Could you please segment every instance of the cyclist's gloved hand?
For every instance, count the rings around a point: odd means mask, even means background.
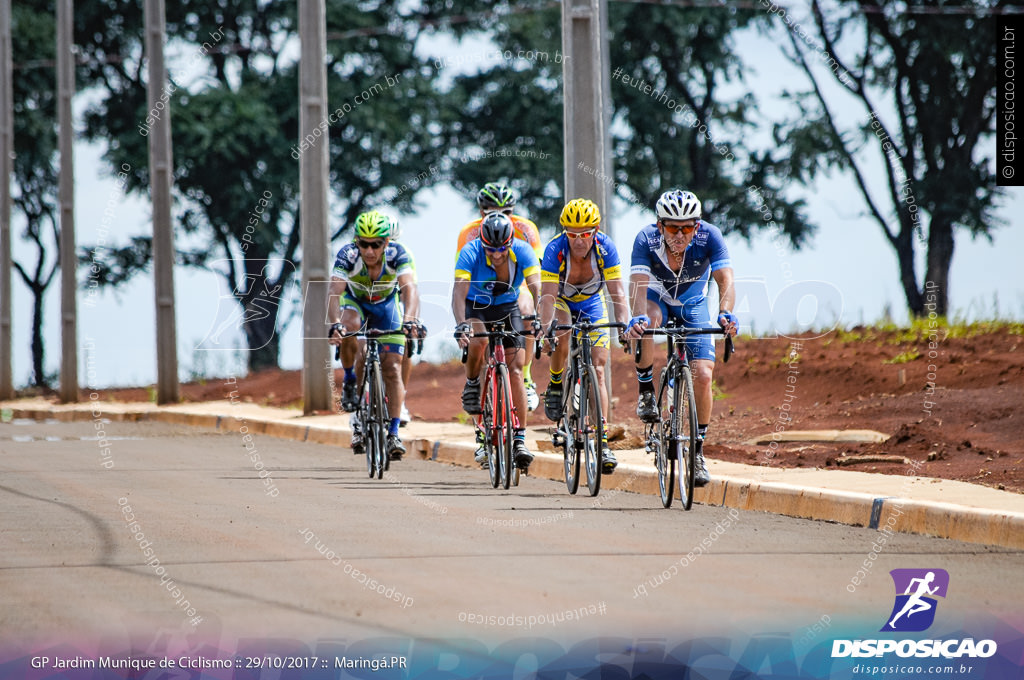
[[[471,329],[470,324],[464,322],[457,325],[454,332],[456,340],[457,340],[460,347],[465,348],[469,345],[469,337]]]
[[[718,319],[718,323],[722,328],[726,330],[728,335],[735,335],[739,329],[739,324],[738,317],[731,312],[722,310],[719,314]]]
[[[639,339],[642,335],[643,330],[645,330],[650,323],[650,318],[646,315],[639,315],[632,317],[627,325],[626,336],[632,339]]]
[[[545,338],[548,343],[548,350],[549,354],[554,351],[558,343],[555,336],[555,327],[558,321],[553,320],[549,326],[545,334]]]
[[[345,330],[341,323],[335,323],[331,325],[328,335],[329,343],[334,344],[340,343],[340,338],[335,337],[336,334],[340,335],[344,333]]]
[[[535,318],[532,320],[531,325],[532,331],[534,338],[539,340],[542,336],[543,332],[543,327],[539,320]]]

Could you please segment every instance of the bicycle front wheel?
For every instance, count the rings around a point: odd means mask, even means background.
[[[482,434],[484,450],[486,454],[489,477],[492,488],[497,488],[500,483],[499,455],[494,439],[495,407],[495,402],[491,385],[491,381],[485,378],[481,387],[483,396],[482,411],[479,424]]]
[[[579,433],[583,448],[588,490],[591,496],[596,496],[600,489],[602,468],[601,463],[604,429],[599,389],[595,369],[589,365],[581,375],[580,391]]]
[[[512,482],[513,457],[512,452],[514,435],[512,413],[511,388],[506,366],[499,364],[496,368],[494,378],[495,411],[494,428],[495,447],[497,451],[498,462],[500,469],[500,479],[502,488],[507,490]]]
[[[689,367],[684,365],[677,376],[673,388],[672,439],[677,455],[679,466],[678,482],[679,486],[679,498],[685,510],[690,510],[693,504],[695,472],[695,457],[697,418],[692,379]]]
[[[385,424],[388,420],[380,367],[377,363],[369,366],[370,374],[369,384],[370,396],[369,409],[371,413],[372,446],[367,448],[367,454],[373,456],[371,475],[381,479],[387,463],[386,439],[387,429]]]
[[[660,415],[658,423],[649,426],[651,431],[648,440],[654,449],[656,467],[658,471],[660,496],[663,507],[668,508],[672,505],[674,490],[675,464],[676,466],[675,452],[671,447],[669,422],[666,418],[665,401],[668,374],[667,369],[663,369],[660,378],[660,386],[658,392],[657,407]]]

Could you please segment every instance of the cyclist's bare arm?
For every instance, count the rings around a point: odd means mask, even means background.
[[[452,310],[457,326],[466,323],[465,306],[470,288],[470,281],[467,279],[456,279],[454,283],[452,295]]]
[[[538,308],[541,296],[541,277],[539,271],[533,273],[526,277],[525,281],[528,289],[533,299],[535,312]]]
[[[713,272],[712,275],[716,282],[719,292],[719,310],[734,312],[735,302],[734,273],[732,267],[724,267]],[[730,327],[728,335],[735,335],[736,331],[735,327]]]
[[[650,277],[648,274],[642,274],[634,273],[630,275],[631,305],[632,315],[635,316],[647,315],[647,293]],[[632,339],[637,339],[641,337],[643,329],[638,326],[634,326],[626,336]]]
[[[397,281],[400,288],[400,295],[403,306],[403,321],[407,322],[419,319],[419,301],[418,290],[413,272],[407,272],[398,276]]]
[[[606,281],[606,286],[608,294],[610,300],[615,321],[623,324],[628,323],[630,316],[630,309],[627,300],[624,283],[621,279],[615,279]]]
[[[547,330],[553,322],[554,316],[554,305],[558,292],[558,281],[548,281],[541,284],[541,295],[538,313],[539,318],[543,328]]]
[[[343,280],[337,277],[332,277],[329,288],[327,318],[330,325],[340,323],[342,317],[340,299],[345,293],[347,289],[347,283]],[[336,345],[335,336],[331,336],[330,341]],[[339,337],[336,342],[341,342]]]

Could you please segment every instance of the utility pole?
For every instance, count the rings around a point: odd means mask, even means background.
[[[77,296],[74,211],[73,123],[72,102],[75,89],[74,69],[73,0],[58,0],[56,34],[59,149],[60,158],[59,177],[59,202],[61,289],[61,345],[60,398],[63,403],[78,402]]]
[[[611,119],[610,68],[608,35],[607,0],[562,0],[562,48],[565,57],[563,65],[564,111],[564,199],[587,198],[597,203],[602,215],[602,230],[612,238],[611,202],[614,192],[613,167],[611,155],[610,124]],[[610,361],[605,370],[609,408],[611,403],[612,374]],[[626,320],[615,318],[614,306],[608,304],[610,322]]]
[[[565,199],[587,198],[596,202],[602,212],[602,230],[612,236],[610,214],[613,189],[610,129],[611,108],[607,24],[607,0],[565,0],[562,4],[562,44],[565,59],[563,63],[565,164]]]
[[[12,22],[11,0],[0,0],[0,401],[14,398],[12,344],[12,286],[11,197],[10,190],[12,178],[14,149],[13,116]]]
[[[148,64],[147,101],[150,112],[156,120],[147,137],[149,150],[149,166],[153,223],[153,250],[157,348],[157,403],[161,405],[179,402],[179,392],[173,267],[174,263],[174,241],[171,214],[171,190],[173,179],[170,108],[170,87],[165,88],[167,77],[164,61],[165,23],[165,0],[144,0],[145,46]]]
[[[330,348],[327,342],[326,314],[327,310],[329,241],[327,227],[328,199],[329,145],[328,134],[314,136],[313,132],[327,115],[326,56],[326,19],[325,0],[299,0],[300,68],[299,99],[299,138],[313,138],[317,140],[300,156],[300,221],[302,248],[302,287],[304,294],[303,325],[303,361],[302,378],[304,413],[308,415],[317,410],[331,409],[329,374],[332,370]]]

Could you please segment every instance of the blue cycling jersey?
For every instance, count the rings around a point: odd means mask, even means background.
[[[647,225],[638,234],[634,242],[631,261],[631,274],[645,274],[649,276],[648,295],[655,294],[657,299],[668,305],[691,307],[705,302],[711,272],[731,266],[728,251],[721,232],[716,226],[700,220],[690,243],[684,252],[683,263],[678,272],[673,271],[668,262],[666,247],[656,224]]]
[[[470,289],[466,300],[485,305],[495,305],[517,301],[519,294],[519,289],[527,276],[539,272],[540,266],[536,254],[528,243],[519,239],[514,239],[509,253],[510,283],[500,282],[481,241],[478,237],[466,244],[460,252],[456,266],[455,280],[470,280]]]

